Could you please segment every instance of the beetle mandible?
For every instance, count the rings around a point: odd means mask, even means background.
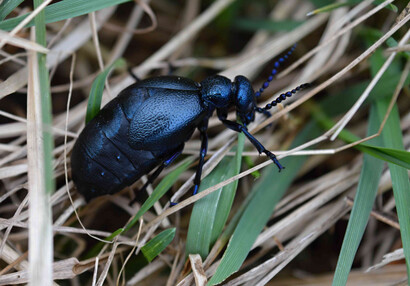
[[[247,125],[255,119],[255,111],[270,116],[268,110],[310,84],[303,84],[290,91],[284,93],[263,108],[256,106],[256,99],[264,90],[277,72],[276,68],[291,54],[295,47],[294,45],[288,52],[275,63],[271,75],[256,94],[249,80],[243,76],[236,76],[233,82],[224,76],[218,75],[208,77],[200,83],[179,76],[163,76],[150,78],[134,83],[120,92],[118,96],[109,102],[83,129],[72,150],[71,160],[72,178],[78,190],[88,201],[98,196],[115,193],[139,179],[142,175],[147,174],[158,166],[142,189],[150,183],[183,151],[184,142],[188,141],[197,127],[200,133],[201,145],[199,161],[194,181],[194,194],[198,192],[204,160],[207,152],[207,128],[209,119],[215,110],[220,121],[228,128],[237,132],[243,132],[260,153],[265,153],[276,165],[280,170],[284,168],[273,153],[266,149],[247,129]],[[237,116],[242,124],[226,119],[229,107],[235,107]]]

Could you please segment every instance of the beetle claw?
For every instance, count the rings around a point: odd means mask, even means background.
[[[266,153],[269,157],[275,164],[278,167],[279,171],[280,173],[282,169],[284,169],[286,168],[282,166],[279,161],[274,154],[269,151],[266,150]]]
[[[199,185],[195,185],[194,188],[193,195],[196,195],[198,193]]]

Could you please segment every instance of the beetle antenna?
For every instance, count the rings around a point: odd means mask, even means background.
[[[281,94],[274,100],[263,108],[259,107],[255,107],[255,111],[262,113],[264,113],[268,110],[285,100],[286,100],[287,97],[290,97],[297,92],[303,89],[310,87],[312,85],[309,83],[304,83],[291,90]]]
[[[278,73],[277,70],[280,66],[281,64],[285,62],[293,52],[295,49],[297,44],[295,43],[286,54],[281,57],[274,63],[274,67],[271,72],[270,76],[268,78],[261,87],[255,94],[256,97],[259,97],[263,92],[269,85],[271,81],[272,81],[274,76]]]

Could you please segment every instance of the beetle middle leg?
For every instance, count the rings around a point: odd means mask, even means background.
[[[201,180],[202,171],[204,163],[204,159],[207,153],[208,143],[208,139],[206,131],[207,131],[208,125],[208,118],[206,118],[203,122],[198,128],[200,132],[201,142],[201,146],[199,160],[198,166],[196,172],[194,179],[194,186],[193,195],[196,195],[198,191]],[[173,206],[177,205],[177,203],[171,201],[169,205]]]
[[[258,151],[261,155],[261,153],[265,153],[276,165],[279,169],[280,172],[284,168],[279,162],[275,155],[264,147],[252,134],[250,134],[246,127],[238,123],[232,121],[226,120],[223,116],[219,116],[219,118],[223,123],[226,127],[237,132],[243,132],[247,138],[248,138]]]
[[[149,176],[147,181],[139,191],[145,191],[149,184],[152,184],[155,179],[157,178],[164,168],[171,164],[177,157],[181,154],[184,147],[184,144],[183,144],[179,147],[178,147],[177,151],[174,153],[166,160]],[[137,198],[135,198],[128,204],[131,205],[138,200],[137,199]]]
[[[208,119],[207,119],[203,121],[203,123],[198,128],[200,132],[201,141],[201,145],[199,161],[194,180],[194,188],[193,195],[197,194],[201,180],[202,171],[204,163],[204,160],[207,153],[208,143],[208,139],[206,131],[207,131],[208,125]]]

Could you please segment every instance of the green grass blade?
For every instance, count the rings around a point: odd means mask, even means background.
[[[229,185],[232,187],[227,189],[223,188],[222,195],[217,208],[216,211],[214,226],[212,229],[211,244],[214,244],[220,235],[224,227],[229,215],[231,209],[238,185],[238,180],[233,183]],[[240,171],[242,160],[242,154],[246,137],[242,132],[238,136],[238,141],[236,155],[233,162],[229,168],[231,168],[235,171],[228,170],[233,176],[240,173]]]
[[[29,186],[30,194],[37,193],[36,199],[29,195],[29,210],[30,215],[29,226],[29,258],[30,264],[28,269],[29,285],[51,285],[53,273],[52,265],[53,261],[53,251],[54,247],[53,243],[52,220],[52,207],[50,201],[50,197],[55,189],[55,185],[53,167],[53,158],[54,140],[52,132],[52,106],[49,75],[46,64],[47,58],[46,54],[37,53],[37,58],[32,60],[38,62],[32,68],[37,68],[38,76],[39,94],[31,94],[34,96],[40,96],[41,112],[41,124],[42,124],[40,137],[42,152],[43,159],[39,156],[41,162],[37,165],[45,169],[41,172],[43,184],[37,186],[38,190],[33,189]],[[46,29],[44,19],[44,12],[42,11],[34,18],[35,26],[35,39],[37,43],[45,47],[46,45]],[[42,0],[33,0],[34,9],[42,4]],[[33,170],[28,170],[29,174]]]
[[[104,240],[111,241],[117,236],[127,231],[138,222],[139,218],[153,206],[172,186],[176,181],[180,175],[182,173],[187,170],[192,163],[194,158],[190,157],[184,160],[178,167],[162,179],[148,199],[144,203],[139,210],[132,220],[123,228],[118,229]],[[104,243],[100,242],[92,248],[83,258],[88,258],[96,256],[103,247]]]
[[[195,203],[191,216],[190,221],[187,238],[186,249],[186,254],[200,254],[204,260],[207,256],[212,245],[220,235],[228,217],[237,188],[238,182],[237,180],[202,199]],[[238,135],[238,148],[235,157],[225,157],[211,173],[207,177],[202,180],[199,192],[206,189],[239,173],[241,164],[241,158],[245,135],[242,133]]]
[[[398,216],[403,247],[406,260],[407,274],[410,275],[410,218],[409,214],[410,206],[410,184],[407,170],[394,164],[388,164],[392,182],[393,192],[396,204],[396,208]],[[400,120],[397,106],[395,105],[387,121],[382,133],[382,138],[385,146],[387,147],[404,150],[404,147],[400,124]],[[377,103],[377,109],[380,117],[382,118],[386,113],[389,104],[388,99]]]
[[[345,2],[329,4],[315,10],[307,14],[309,15],[309,16],[318,14],[330,12],[338,8],[346,6],[352,6],[360,3],[362,1],[360,0],[352,0],[348,1],[345,1]],[[390,4],[385,7],[385,8],[393,11],[397,14],[398,9],[395,5],[391,4]],[[377,1],[374,1],[374,5],[378,5],[382,3],[384,1],[379,0],[375,0]]]
[[[86,1],[82,0],[65,0],[52,4],[48,6],[44,9],[45,15],[45,22],[48,23],[56,22],[83,15],[109,7],[113,6],[127,2],[132,0],[90,0]],[[29,15],[27,14],[21,16],[5,20],[0,23],[0,29],[8,31],[11,30],[19,24],[23,20]],[[33,21],[30,21],[26,27],[29,27],[33,25]]]
[[[345,1],[347,2],[336,3],[330,4],[314,10],[308,13],[309,16],[318,14],[330,12],[341,7],[348,6],[355,4],[356,1]]]
[[[163,231],[144,245],[141,249],[142,252],[146,259],[150,262],[160,253],[171,243],[175,236],[176,228],[172,228]]]
[[[376,158],[398,165],[405,168],[410,169],[410,152],[403,150],[388,148],[377,146],[371,145],[367,143],[362,143],[353,147]],[[334,126],[334,122],[326,116],[324,112],[318,108],[314,108],[314,112],[312,114],[315,119],[323,128],[328,129]],[[351,143],[362,139],[358,137],[346,130],[342,130],[338,137],[347,143]],[[378,130],[377,128],[374,133],[369,135],[375,134]]]
[[[304,21],[289,20],[283,21],[276,21],[256,19],[246,19],[242,18],[235,21],[234,23],[234,27],[241,30],[255,32],[253,31],[263,30],[272,32],[291,31],[304,23]]]
[[[193,161],[193,157],[188,157],[174,170],[162,179],[162,180],[157,186],[147,200],[146,200],[137,213],[127,226],[125,227],[124,231],[128,230],[138,221],[140,217],[154,205],[154,203],[158,201],[172,186],[177,180],[181,174],[189,168]]]
[[[94,81],[91,88],[88,101],[86,117],[86,124],[91,120],[97,115],[100,110],[102,97],[105,85],[105,82],[109,73],[110,73],[113,68],[120,68],[125,67],[126,64],[123,58],[118,59],[97,76]]]
[[[39,72],[40,86],[43,123],[45,127],[43,132],[44,140],[44,158],[45,162],[46,184],[46,191],[50,194],[54,192],[55,186],[52,163],[53,157],[52,153],[54,148],[53,137],[50,126],[52,126],[52,104],[50,90],[50,83],[48,71],[46,64],[46,54],[38,54]],[[35,18],[36,28],[36,42],[46,47],[46,31],[44,21],[44,13],[40,12]],[[41,5],[42,1],[37,0],[35,6]]]
[[[15,8],[21,4],[24,0],[4,0],[0,5],[0,21],[3,21],[7,15],[9,15]]]
[[[366,227],[374,201],[376,197],[380,178],[384,162],[370,155],[365,154],[354,202],[344,239],[338,261],[333,281],[333,285],[346,285],[347,279],[355,256]],[[381,123],[377,115],[376,108],[372,106],[370,114],[369,125],[367,134],[370,135],[376,133]],[[372,139],[372,143],[377,145],[381,144],[381,137],[377,137]]]
[[[359,244],[364,232],[376,194],[383,164],[375,158],[380,158],[384,160],[395,164],[396,168],[401,168],[396,165],[408,166],[410,162],[408,160],[409,154],[403,150],[403,147],[394,149],[395,145],[382,144],[383,139],[386,135],[387,130],[394,127],[386,124],[380,137],[371,140],[378,145],[383,145],[387,148],[365,144],[356,145],[356,148],[374,157],[372,158],[365,154],[358,188],[351,215],[338,262],[333,282],[333,285],[345,285]],[[370,97],[369,100],[375,100],[371,110],[368,135],[372,135],[377,132],[385,114],[390,100],[392,91],[397,84],[402,70],[400,61],[396,58],[380,79],[373,91],[372,94],[377,96]],[[381,49],[375,51],[370,60],[371,73],[374,77],[386,60]],[[372,34],[368,31],[363,35],[369,46],[378,38],[380,31],[374,30]],[[348,143],[358,140],[355,136],[344,130],[340,137]],[[397,122],[398,130],[395,139],[401,140],[400,126]],[[380,110],[380,105],[384,107],[383,111]]]
[[[359,150],[362,150],[367,153],[379,159],[381,159],[385,161],[407,169],[410,169],[410,152],[403,150],[373,146],[366,144],[361,144],[358,147]]]
[[[213,285],[220,283],[232,274],[238,270],[247,256],[253,244],[270,217],[276,205],[291,183],[307,158],[306,156],[296,156],[283,159],[280,161],[286,168],[283,172],[279,173],[277,169],[273,164],[265,169],[258,183],[255,187],[255,193],[246,207],[235,229],[220,263],[214,275],[211,279],[208,284]],[[297,146],[319,134],[319,128],[311,121],[299,134],[293,143],[292,147]]]

